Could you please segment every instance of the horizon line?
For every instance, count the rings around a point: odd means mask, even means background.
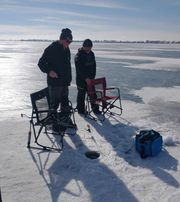
[[[96,42],[101,43],[175,43],[179,44],[180,42],[180,41],[176,40],[91,40],[96,43]],[[33,41],[35,42],[42,41],[46,42],[44,41],[56,41],[59,39],[52,40],[54,39],[0,39],[0,41]],[[82,42],[85,40],[73,40],[73,42]]]

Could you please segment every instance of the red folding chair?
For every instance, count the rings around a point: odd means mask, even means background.
[[[91,79],[87,81],[87,112],[91,117],[95,118],[93,114],[91,113],[93,112],[92,105],[93,107],[92,103],[99,106],[100,111],[102,111],[102,119],[100,120],[104,120],[105,119],[105,115],[112,116],[118,115],[119,117],[122,113],[122,106],[121,102],[120,89],[116,87],[107,87],[106,84],[106,78],[104,77],[101,78]]]

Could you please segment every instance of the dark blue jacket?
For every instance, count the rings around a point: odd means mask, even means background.
[[[47,80],[48,85],[55,86],[69,86],[71,82],[72,78],[70,56],[70,52],[69,48],[64,49],[63,45],[60,44],[59,41],[55,41],[46,48],[43,54],[38,63],[38,65],[42,72],[47,73]],[[50,78],[48,74],[51,70],[53,70],[58,74],[58,78]]]
[[[76,74],[76,83],[78,87],[82,88],[86,88],[86,84],[85,79],[89,78],[90,79],[94,79],[96,75],[96,63],[94,53],[91,51],[90,53],[86,53],[82,48],[80,48],[75,56],[75,60]]]

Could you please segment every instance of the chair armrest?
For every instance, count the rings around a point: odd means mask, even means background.
[[[115,89],[119,90],[119,88],[115,87],[109,87],[105,89],[108,90],[114,90]]]
[[[47,113],[51,111],[49,110],[38,110],[37,112],[38,114],[43,113]]]
[[[118,94],[119,97],[120,95],[120,89],[117,87],[109,87],[105,89],[107,90],[106,91],[116,90]]]

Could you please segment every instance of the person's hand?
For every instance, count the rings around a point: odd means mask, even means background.
[[[52,70],[49,72],[49,76],[52,78],[58,78],[58,76],[56,72]]]

